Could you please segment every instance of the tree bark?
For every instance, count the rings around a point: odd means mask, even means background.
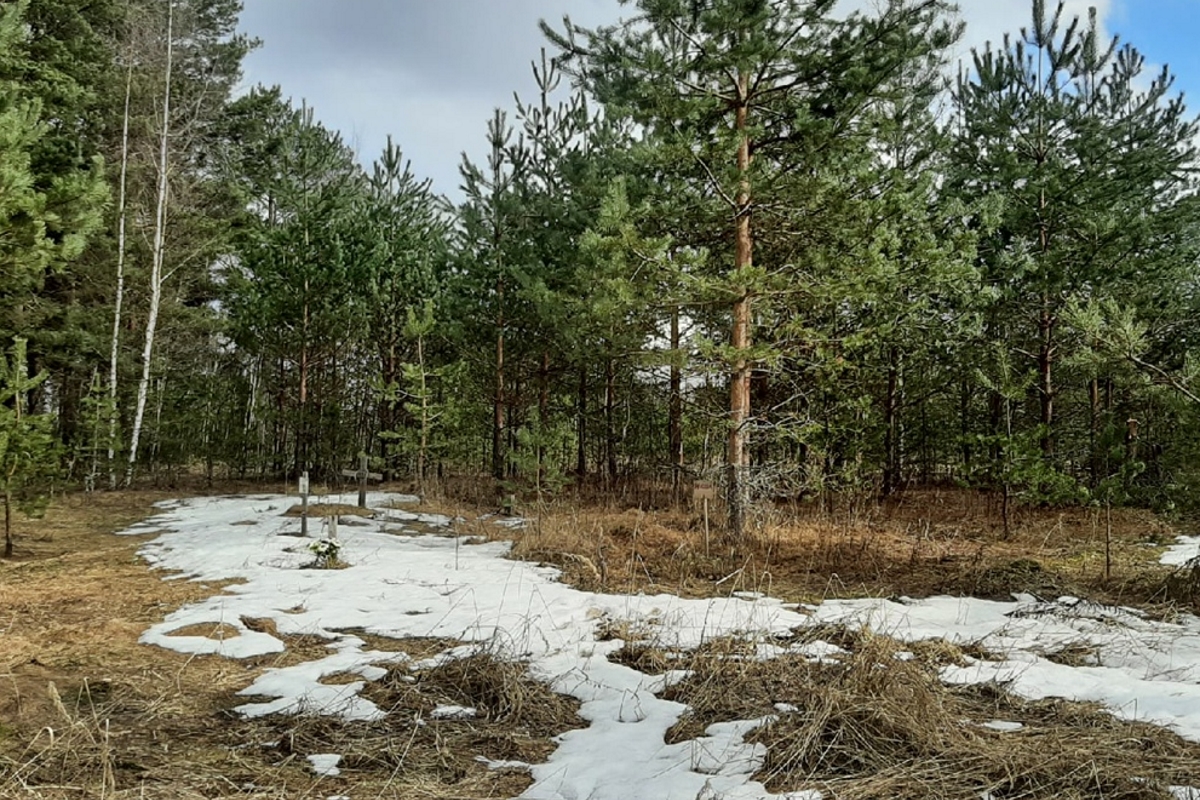
[[[492,257],[496,272],[496,323],[495,386],[493,402],[492,473],[496,480],[503,480],[506,473],[505,430],[505,305],[505,284],[501,246],[503,234],[500,205],[503,161],[504,157],[502,112],[497,109],[493,123],[491,164],[492,170]]]
[[[892,346],[889,351],[889,362],[884,410],[885,464],[882,492],[884,497],[888,497],[898,490],[901,479],[901,456],[899,410],[900,406],[900,354],[896,347]]]
[[[1099,449],[1100,431],[1100,422],[1102,415],[1100,385],[1098,377],[1093,377],[1089,383],[1089,439],[1090,461],[1089,469],[1092,489],[1097,487],[1102,477],[1101,472],[1102,467]]]
[[[682,426],[682,371],[679,363],[680,331],[679,309],[677,305],[672,310],[670,328],[670,345],[672,353],[672,361],[670,372],[668,434],[669,462],[672,466],[672,496],[674,504],[681,501],[681,485],[684,460]]]
[[[733,303],[731,345],[735,355],[730,378],[730,407],[727,458],[728,526],[730,536],[738,540],[744,535],[748,500],[748,488],[746,484],[746,425],[750,412],[750,366],[746,353],[750,346],[749,332],[751,301],[749,289],[742,285],[740,295]],[[735,127],[738,134],[737,166],[739,177],[735,234],[735,273],[743,273],[752,266],[753,241],[751,227],[750,140],[748,130],[748,110],[749,76],[743,73],[738,76],[739,105],[736,110]]]
[[[604,408],[605,422],[605,458],[607,470],[607,476],[610,488],[615,487],[618,475],[616,450],[617,446],[615,424],[615,406],[616,400],[614,359],[608,358],[605,365],[605,404]]]
[[[505,475],[504,431],[505,427],[505,348],[504,315],[501,309],[497,316],[495,382],[493,406],[492,457],[492,473],[495,480],[502,480]],[[502,309],[504,294],[504,282],[501,277],[497,282],[497,299]]]
[[[116,287],[114,303],[114,317],[110,350],[109,379],[109,415],[107,455],[110,489],[117,489],[117,475],[115,466],[118,413],[118,363],[124,289],[124,268],[126,253],[126,220],[127,204],[126,200],[129,151],[130,106],[132,92],[133,64],[132,58],[127,68],[122,131],[121,160],[118,195]]]
[[[416,343],[420,381],[419,389],[421,414],[420,426],[420,436],[417,466],[417,480],[419,493],[423,498],[426,493],[426,469],[429,434],[429,402],[426,371],[423,343],[423,336],[418,335],[416,339]]]
[[[588,392],[587,371],[586,366],[581,366],[579,370],[579,377],[577,395],[577,431],[576,454],[576,475],[581,480],[587,476],[587,432]]]
[[[1048,300],[1044,300],[1039,320],[1040,345],[1038,355],[1040,410],[1040,423],[1044,427],[1040,442],[1043,455],[1047,460],[1054,456],[1054,443],[1052,427],[1054,420],[1054,403],[1053,364],[1055,351],[1054,342],[1054,333],[1055,321]]]
[[[171,84],[173,60],[173,0],[167,1],[166,59],[164,73],[164,96],[160,144],[158,186],[150,284],[150,303],[144,342],[142,372],[138,390],[134,422],[131,435],[129,459],[125,479],[127,487],[132,482],[144,417],[149,385],[155,335],[162,294],[164,245],[168,191],[168,182]]]
[[[13,500],[11,494],[6,492],[4,497],[5,505],[5,520],[4,524],[5,532],[5,537],[4,558],[10,558],[13,556],[14,548],[14,544],[11,533],[11,508]]]
[[[550,362],[550,355],[548,351],[543,351],[539,372],[539,390],[537,436],[537,456],[538,486],[542,485],[546,476],[546,449],[545,444],[549,410],[549,399],[550,389],[549,384]]]

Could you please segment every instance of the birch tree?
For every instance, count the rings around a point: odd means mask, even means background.
[[[159,139],[158,175],[149,289],[149,303],[142,355],[142,371],[138,389],[130,441],[128,464],[125,479],[126,486],[132,482],[142,430],[150,382],[154,341],[162,297],[163,275],[169,182],[169,148],[171,129],[171,98],[174,45],[174,0],[166,0],[165,60],[163,70],[163,85],[161,119]]]

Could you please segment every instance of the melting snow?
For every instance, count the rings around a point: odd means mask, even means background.
[[[1182,536],[1177,539],[1176,544],[1169,547],[1160,560],[1162,564],[1170,566],[1183,566],[1196,559],[1200,559],[1200,536],[1193,537]]]
[[[314,772],[321,776],[332,777],[340,774],[340,770],[338,766],[341,760],[342,756],[338,754],[315,754],[307,756],[307,759],[310,763]]]
[[[478,644],[528,659],[532,673],[579,700],[587,728],[565,732],[546,764],[528,765],[535,782],[521,797],[531,800],[626,800],[631,797],[818,800],[816,791],[773,796],[750,777],[763,765],[764,747],[744,740],[764,719],[715,724],[696,740],[665,745],[664,736],[686,707],[655,695],[687,672],[653,677],[607,659],[624,642],[596,640],[602,624],[624,621],[666,650],[692,648],[716,636],[751,632],[767,639],[812,624],[838,623],[867,627],[909,642],[933,638],[980,645],[1000,659],[944,668],[943,679],[954,684],[998,679],[1028,698],[1055,697],[1103,702],[1118,716],[1155,721],[1200,742],[1200,620],[1187,615],[1172,623],[1154,621],[1137,612],[1066,598],[1044,603],[1026,595],[1010,603],[936,596],[925,600],[831,600],[812,608],[758,595],[697,600],[668,595],[636,596],[584,593],[558,582],[557,570],[505,558],[509,545],[447,536],[396,536],[384,531],[390,522],[416,523],[446,529],[449,518],[387,509],[366,525],[342,528],[340,558],[350,566],[339,570],[304,569],[313,559],[297,536],[299,519],[279,516],[291,503],[286,497],[260,497],[204,498],[161,504],[162,513],[126,533],[164,532],[141,549],[145,559],[176,577],[204,581],[241,580],[219,595],[177,610],[145,633],[142,641],[187,653],[212,653],[237,658],[281,651],[285,643],[271,633],[250,629],[243,619],[272,619],[280,635],[306,634],[327,638],[329,655],[308,663],[265,671],[240,694],[255,698],[237,710],[249,716],[277,713],[330,713],[369,721],[383,713],[359,691],[407,655],[371,650],[350,629],[393,638],[438,637]],[[820,641],[792,649],[763,642],[760,658],[796,651],[814,660],[836,657],[842,650]],[[1073,668],[1048,658],[1066,648],[1086,648],[1095,665]],[[172,634],[191,625],[222,625],[239,633],[219,639]],[[310,755],[314,770],[337,775],[338,755]],[[367,503],[373,507],[415,499],[371,492]],[[433,664],[474,652],[470,644],[411,667]],[[351,674],[362,679],[330,686],[320,681],[333,674]],[[1177,797],[1200,800],[1200,793],[1179,787]],[[355,502],[350,495],[323,499],[328,502]]]
[[[472,719],[476,717],[478,711],[473,707],[468,707],[457,705],[445,705],[434,708],[430,715],[434,719]]]

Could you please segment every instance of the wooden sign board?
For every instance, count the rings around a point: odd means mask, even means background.
[[[697,480],[693,482],[693,490],[692,499],[695,504],[704,501],[715,501],[716,497],[716,490],[714,485],[711,481],[703,480]]]

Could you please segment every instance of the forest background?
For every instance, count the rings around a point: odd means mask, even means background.
[[[35,509],[57,480],[97,489],[199,474],[208,479],[338,478],[364,451],[389,479],[411,479],[422,492],[452,476],[487,475],[498,490],[542,499],[589,487],[644,505],[681,500],[697,478],[720,485],[731,535],[752,531],[757,511],[781,499],[818,503],[886,497],[913,485],[951,484],[995,492],[1006,516],[1010,504],[1130,504],[1183,513],[1195,505],[1198,471],[1196,126],[1165,69],[1151,72],[1137,49],[1036,0],[1028,27],[1002,36],[959,72],[947,55],[962,32],[951,5],[933,0],[892,0],[869,14],[836,15],[833,0],[643,0],[625,5],[631,22],[610,27],[545,26],[547,48],[532,58],[537,90],[481,126],[489,157],[462,163],[462,200],[451,203],[415,177],[396,143],[364,170],[339,136],[275,86],[239,91],[241,61],[256,43],[239,34],[237,0],[20,0],[0,7],[0,344],[0,485],[7,509]]]

